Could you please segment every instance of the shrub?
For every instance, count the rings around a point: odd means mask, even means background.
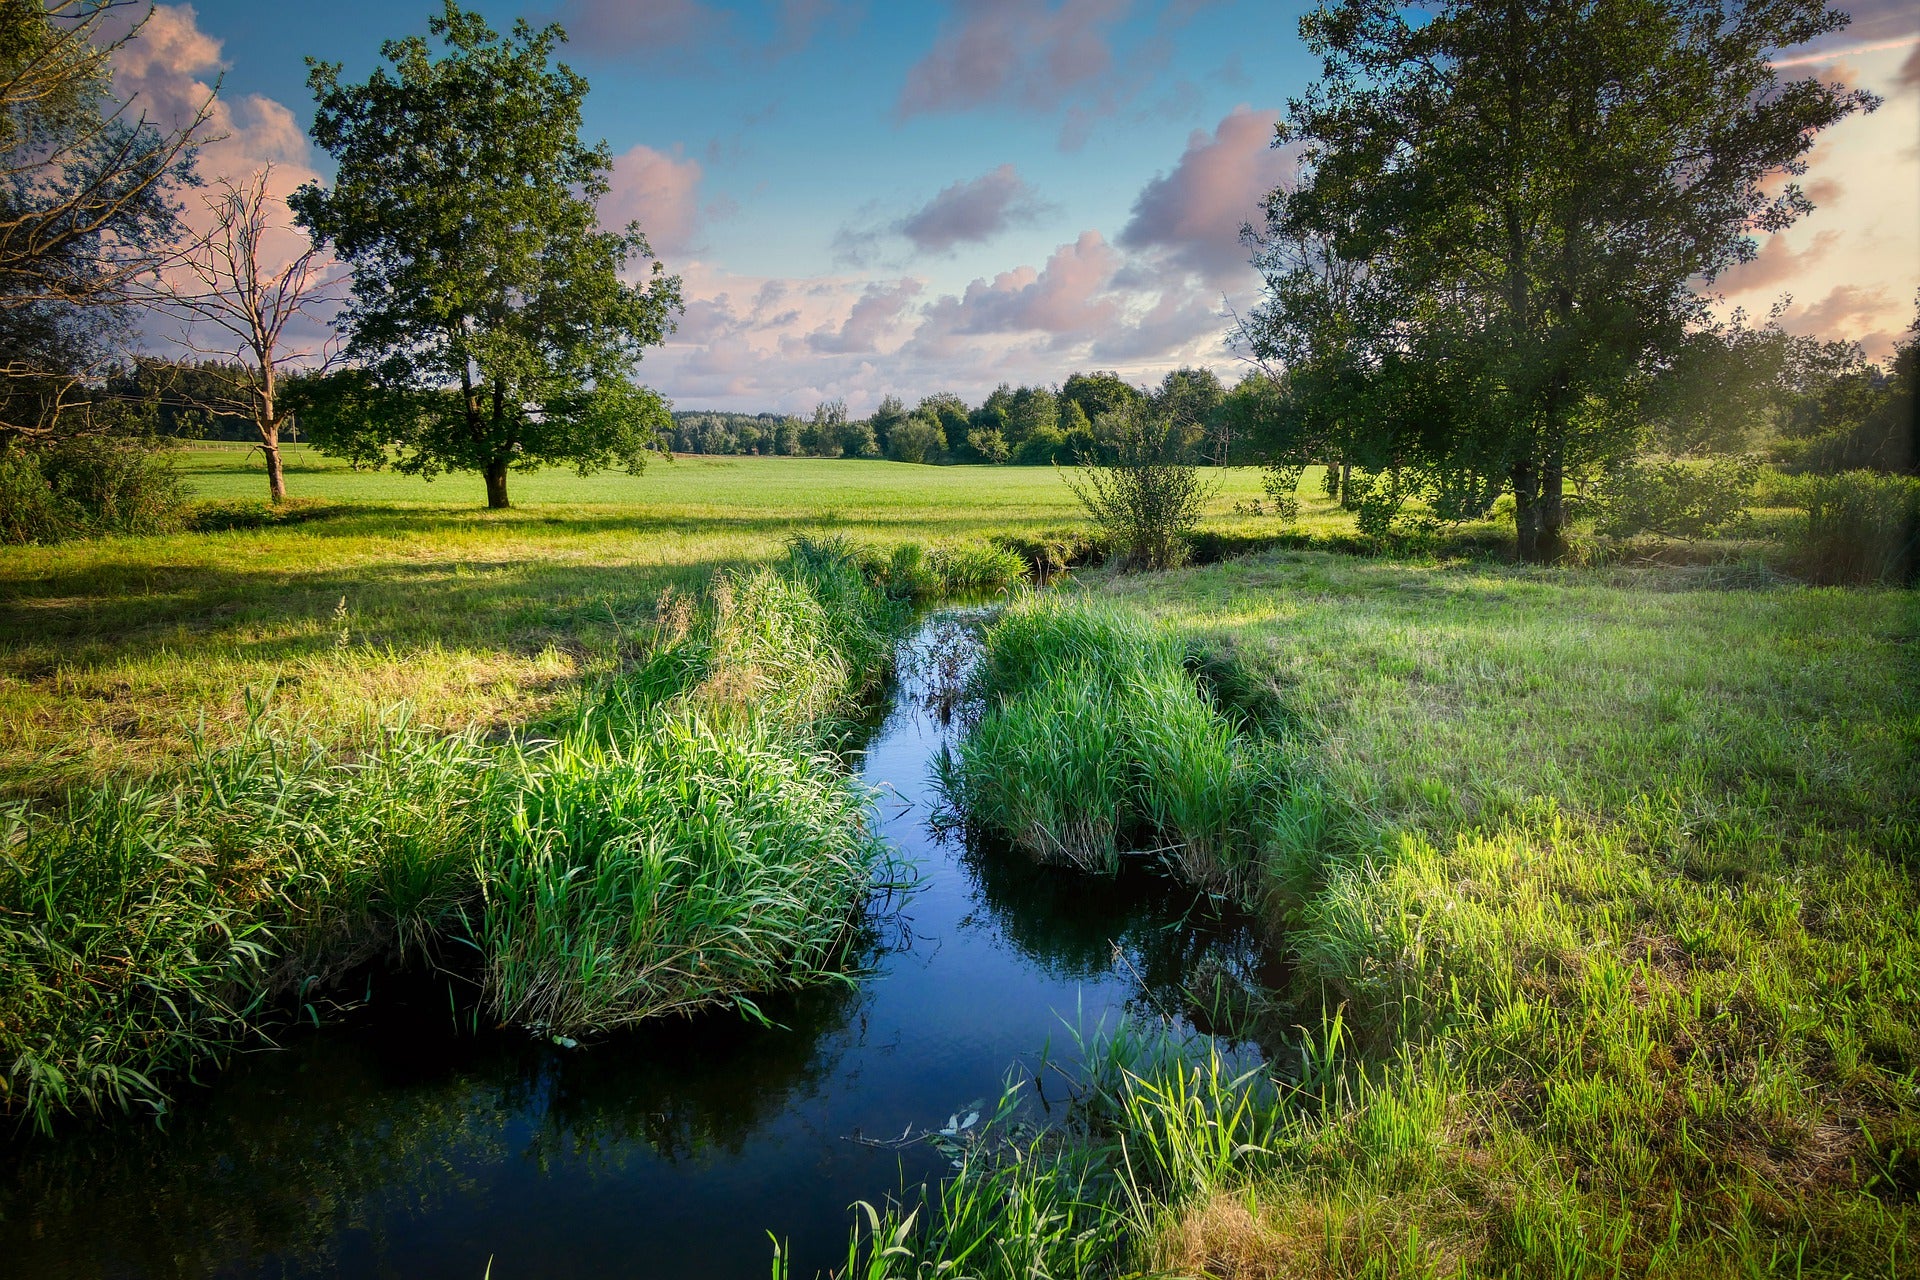
[[[914,414],[894,424],[888,433],[887,452],[894,460],[911,463],[926,463],[937,459],[944,445],[944,435],[937,423],[923,414]]]
[[[0,518],[0,538],[12,543],[47,542],[98,534],[149,534],[175,531],[185,526],[190,508],[168,451],[145,438],[82,437],[31,451],[12,447],[0,453],[0,498],[7,506]]]
[[[1190,552],[1190,542],[1213,486],[1203,479],[1198,468],[1184,460],[1173,432],[1138,408],[1130,407],[1103,416],[1102,425],[1112,441],[1112,460],[1088,464],[1079,480],[1069,477],[1067,483],[1118,552],[1124,568],[1152,570],[1171,568],[1184,563]]]
[[[1856,471],[1833,476],[1796,477],[1786,487],[1793,502],[1807,514],[1800,532],[1802,571],[1817,581],[1832,583],[1913,583],[1920,574],[1920,477]]]
[[[1732,531],[1744,520],[1761,469],[1757,457],[1722,457],[1704,461],[1651,458],[1632,459],[1613,469],[1597,485],[1592,499],[1599,516],[1597,527],[1600,533],[1617,538],[1647,532],[1680,539],[1712,538]]]
[[[1286,524],[1297,520],[1299,511],[1299,484],[1304,472],[1304,466],[1296,464],[1271,464],[1263,469],[1262,484],[1269,498],[1273,514]]]

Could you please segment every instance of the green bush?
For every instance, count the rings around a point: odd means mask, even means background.
[[[1797,476],[1785,487],[1794,504],[1806,513],[1800,532],[1800,569],[1816,581],[1831,583],[1913,583],[1920,573],[1920,477],[1856,471],[1830,476]]]
[[[1591,500],[1598,514],[1597,531],[1612,538],[1648,533],[1683,539],[1714,538],[1734,531],[1744,522],[1761,469],[1757,457],[1722,457],[1699,461],[1667,458],[1634,458],[1610,471],[1596,487]]]
[[[166,533],[186,526],[190,508],[168,450],[142,438],[86,437],[31,450],[14,447],[0,450],[0,539],[10,543],[51,542],[92,535]]]
[[[1089,463],[1077,478],[1068,476],[1068,485],[1118,553],[1123,568],[1158,571],[1183,565],[1191,552],[1191,540],[1212,487],[1197,467],[1184,459],[1172,429],[1133,407],[1103,415],[1102,427],[1112,439],[1112,459]]]

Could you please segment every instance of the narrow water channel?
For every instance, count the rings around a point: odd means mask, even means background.
[[[0,1277],[355,1275],[479,1280],[490,1264],[492,1277],[765,1277],[773,1254],[768,1232],[789,1243],[796,1278],[843,1258],[852,1203],[884,1199],[945,1169],[931,1147],[869,1144],[935,1128],[999,1092],[1009,1071],[1048,1044],[1057,1058],[1072,1059],[1071,1027],[1111,1026],[1123,1015],[1184,1020],[1187,979],[1205,963],[1243,972],[1256,961],[1251,934],[1172,882],[1145,873],[1110,883],[1046,868],[935,831],[934,761],[956,733],[942,691],[955,668],[956,624],[937,615],[909,643],[887,715],[867,743],[860,774],[881,791],[877,815],[919,884],[879,910],[869,970],[857,984],[766,1004],[771,1029],[722,1013],[666,1024],[573,1050],[463,1027],[445,981],[380,979],[368,986],[366,1006],[337,1026],[283,1037],[280,1050],[243,1055],[203,1090],[189,1090],[164,1131],[137,1121],[95,1127],[59,1140],[0,1143]]]

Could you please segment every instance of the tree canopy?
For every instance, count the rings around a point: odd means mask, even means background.
[[[1323,64],[1319,82],[1289,105],[1275,141],[1300,148],[1299,181],[1272,194],[1257,249],[1269,295],[1246,325],[1255,348],[1298,357],[1302,377],[1332,397],[1314,430],[1321,438],[1349,431],[1363,464],[1391,471],[1395,492],[1425,491],[1447,515],[1483,514],[1503,491],[1515,497],[1517,546],[1523,556],[1549,559],[1561,550],[1568,479],[1637,449],[1645,428],[1637,400],[1708,319],[1698,283],[1755,254],[1754,234],[1782,230],[1813,207],[1796,182],[1816,133],[1877,100],[1845,85],[1781,76],[1773,54],[1844,26],[1847,18],[1820,0],[1451,0],[1416,12],[1391,0],[1333,0],[1302,19],[1302,33]]]
[[[421,473],[468,469],[485,475],[489,506],[505,507],[507,468],[566,462],[585,470],[616,464],[638,470],[671,425],[661,397],[632,381],[633,365],[670,332],[680,305],[680,279],[665,274],[637,223],[608,232],[595,219],[612,161],[605,143],[587,147],[578,137],[587,82],[564,64],[549,65],[563,30],[518,21],[505,39],[451,1],[429,27],[445,48],[439,58],[420,36],[384,43],[386,63],[363,84],[342,83],[339,64],[310,63],[309,83],[318,102],[312,136],[339,164],[333,186],[306,185],[291,200],[300,221],[353,268],[353,297],[342,317],[348,356],[364,373],[364,427],[335,447]],[[640,260],[653,263],[644,288],[625,283],[622,272]]]

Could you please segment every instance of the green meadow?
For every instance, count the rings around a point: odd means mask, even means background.
[[[1067,875],[1103,874],[1139,848],[1258,914],[1287,971],[1235,1006],[1276,1048],[1271,1079],[1238,1080],[1160,1045],[1098,1045],[1072,1136],[980,1145],[921,1218],[875,1215],[850,1246],[849,1275],[1896,1275],[1920,1272],[1920,592],[1805,585],[1763,541],[1555,569],[1511,564],[1469,537],[1394,554],[1351,555],[1351,520],[1318,497],[1310,474],[1292,541],[1163,574],[1118,575],[1094,565],[1008,606],[985,630],[979,718],[947,781],[966,818]],[[167,1072],[240,1044],[258,1002],[334,962],[432,945],[471,904],[492,1007],[536,1027],[594,1029],[811,980],[835,966],[859,886],[886,874],[885,851],[851,838],[860,799],[815,753],[884,671],[906,604],[885,589],[892,547],[958,548],[1078,526],[1076,502],[1053,470],[754,458],[681,459],[638,475],[516,474],[512,511],[480,511],[476,482],[353,472],[301,450],[287,468],[294,506],[269,515],[247,454],[199,447],[180,459],[202,507],[199,532],[11,549],[0,564],[0,777],[55,824],[12,810],[2,928],[13,958],[1,1007],[11,1105],[42,1116],[155,1103]],[[1244,549],[1287,531],[1244,505],[1261,494],[1255,472],[1223,472],[1202,528]],[[622,822],[672,841],[741,841],[753,854],[670,872],[621,854]],[[703,946],[699,965],[657,965]],[[101,923],[139,940],[106,946]]]

